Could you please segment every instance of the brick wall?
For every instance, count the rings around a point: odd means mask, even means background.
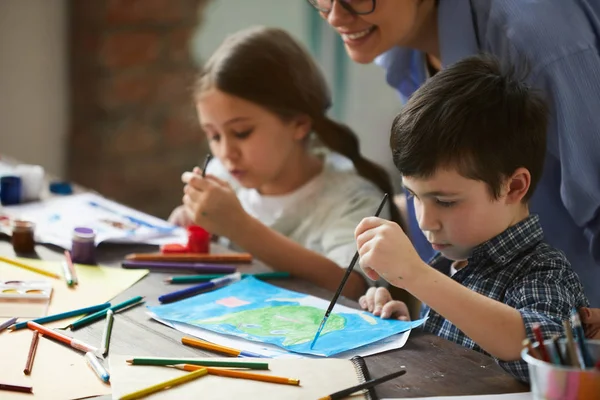
[[[190,91],[195,71],[189,50],[189,43],[206,0],[69,0],[71,124],[69,147],[68,175],[71,180],[98,191],[103,195],[152,214],[165,218],[173,207],[180,204],[182,195],[181,173],[201,163],[206,153],[206,147],[197,122]]]

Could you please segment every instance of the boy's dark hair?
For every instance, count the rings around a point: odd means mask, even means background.
[[[499,198],[502,181],[520,167],[528,169],[531,175],[531,185],[523,200],[527,201],[533,193],[542,173],[546,147],[546,135],[548,112],[547,106],[542,96],[518,78],[514,68],[503,68],[496,58],[486,55],[480,55],[467,58],[456,63],[432,77],[413,94],[393,123],[390,141],[395,165],[404,176],[423,178],[431,177],[438,168],[456,168],[460,174],[468,178],[485,182],[489,187],[493,199]]]

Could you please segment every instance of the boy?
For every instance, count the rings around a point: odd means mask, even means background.
[[[520,359],[523,339],[533,338],[532,325],[539,323],[546,338],[563,333],[561,321],[569,318],[571,309],[588,305],[581,283],[563,254],[542,241],[543,235],[537,215],[529,215],[528,202],[542,173],[546,143],[547,108],[540,96],[515,78],[513,72],[504,72],[496,59],[488,56],[467,58],[438,73],[418,89],[394,121],[390,140],[395,164],[403,176],[403,184],[413,198],[420,229],[438,253],[427,266],[420,258],[408,239],[396,224],[377,218],[365,218],[357,228],[355,234],[362,267],[371,279],[382,277],[392,284],[407,290],[430,307],[429,317],[423,329],[469,348],[489,354],[506,370],[519,379],[528,381],[527,365]],[[393,302],[386,305],[387,313],[394,311],[406,317],[402,303]],[[375,290],[360,301],[362,307],[371,309]],[[378,289],[380,297],[385,297],[385,289]]]

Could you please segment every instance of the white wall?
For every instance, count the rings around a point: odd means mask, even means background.
[[[67,46],[66,0],[0,0],[0,153],[14,157],[24,162],[39,164],[54,174],[63,175],[65,168],[66,140],[69,120],[68,109]]]
[[[363,153],[368,157],[382,164],[398,178],[392,162],[389,147],[389,135],[391,123],[401,104],[396,92],[387,86],[382,69],[374,65],[358,65],[348,60],[349,66],[347,81],[344,117],[344,122],[351,126],[360,136]],[[213,0],[206,9],[201,27],[194,40],[193,49],[197,59],[206,59],[218,46],[227,35],[241,29],[255,25],[264,25],[284,28],[308,46],[308,31],[309,25],[307,13],[312,11],[304,0]],[[328,27],[324,31],[320,62],[331,85],[334,70],[331,56],[332,44],[337,34]]]

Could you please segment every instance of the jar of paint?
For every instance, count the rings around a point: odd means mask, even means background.
[[[78,227],[73,230],[71,255],[72,261],[75,263],[92,265],[96,264],[96,249],[95,242],[96,234],[93,229],[84,227]]]
[[[196,225],[191,225],[187,227],[188,237],[187,251],[193,253],[209,253],[210,249],[210,242],[211,234],[205,230],[201,227]]]
[[[44,182],[44,177],[45,173],[43,167],[36,165],[21,164],[15,167],[15,174],[21,177],[22,185],[22,201],[29,201],[38,200],[40,197]]]
[[[22,182],[20,177],[16,176],[4,176],[0,178],[0,201],[2,205],[13,205],[21,203],[22,195]]]
[[[12,224],[12,234],[11,241],[13,248],[14,252],[18,254],[31,253],[35,253],[35,245],[34,232],[35,224],[29,221],[19,220],[15,220]]]

